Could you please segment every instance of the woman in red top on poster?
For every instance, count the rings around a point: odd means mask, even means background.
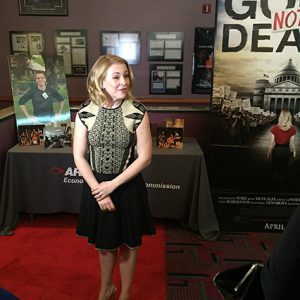
[[[272,126],[271,130],[271,134],[270,145],[268,151],[268,158],[271,158],[272,165],[274,169],[276,175],[284,178],[287,168],[291,155],[295,158],[296,154],[295,140],[296,130],[292,123],[292,117],[291,113],[287,110],[282,110],[279,116],[277,125]]]

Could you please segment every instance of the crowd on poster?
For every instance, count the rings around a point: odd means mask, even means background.
[[[213,89],[212,112],[214,115],[214,120],[218,120],[218,128],[222,128],[226,133],[222,142],[224,144],[246,145],[248,141],[261,131],[275,122],[277,117],[274,112],[265,111],[259,107],[252,106],[250,98],[244,99],[236,98],[238,92],[231,90],[231,86],[218,86]]]

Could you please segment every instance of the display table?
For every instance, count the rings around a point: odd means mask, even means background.
[[[40,146],[23,146],[16,145],[8,151],[6,160],[0,206],[0,235],[12,230],[18,222],[20,211],[32,214],[37,214],[61,212],[78,213],[80,204],[83,179],[75,167],[71,148],[45,149]],[[219,233],[219,228],[212,201],[204,156],[202,150],[194,138],[185,138],[183,149],[161,149],[155,146],[155,138],[153,142],[153,153],[151,165],[142,172],[145,180],[149,196],[149,203],[154,218],[165,218],[181,220],[189,227],[199,232],[204,239],[215,240]]]

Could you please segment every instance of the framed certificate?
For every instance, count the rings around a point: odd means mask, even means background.
[[[128,63],[133,65],[140,63],[140,54],[141,50],[140,39],[140,32],[125,32],[109,31],[104,32],[100,32],[100,50],[101,54],[114,54],[126,59]]]
[[[39,55],[40,54],[44,51],[44,32],[37,32],[17,31],[11,31],[9,32],[10,36],[10,40],[11,54]]]
[[[30,0],[18,0],[19,6],[19,14],[22,15],[28,15],[32,16],[34,15],[63,16],[67,16],[68,14],[68,1],[66,0],[38,0],[34,1]]]
[[[182,64],[150,64],[150,89],[149,93],[152,94],[181,94],[182,88]]]
[[[183,52],[184,36],[183,32],[149,32],[148,35],[148,61],[183,61]]]
[[[58,56],[59,55],[64,57],[65,74],[71,76],[83,76],[87,75],[88,71],[87,45],[87,30],[56,30],[54,34],[56,51]]]

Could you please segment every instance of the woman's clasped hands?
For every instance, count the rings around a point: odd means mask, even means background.
[[[98,203],[99,206],[102,211],[113,211],[115,210],[115,206],[112,200],[111,199],[110,194],[113,192],[114,188],[114,187],[111,181],[105,181],[100,183],[99,184],[99,185],[93,189],[92,188],[92,193]]]

